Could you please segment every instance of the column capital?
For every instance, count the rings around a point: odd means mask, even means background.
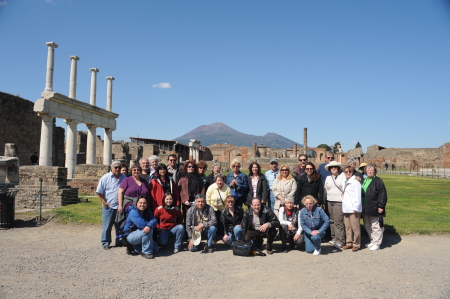
[[[64,122],[68,124],[70,123],[71,124],[77,124],[80,122],[75,121],[72,119],[64,119]]]
[[[115,78],[113,77],[106,77],[107,80],[115,80]]]
[[[76,60],[80,60],[81,59],[77,56],[69,56],[70,59]]]
[[[97,128],[97,126],[93,124],[84,124],[89,128]]]
[[[57,44],[52,41],[53,42],[47,42],[46,45],[50,48],[56,48],[59,46]]]
[[[56,117],[52,115],[47,113],[42,112],[38,112],[38,115],[43,118],[54,118]]]
[[[99,72],[99,69],[95,68],[90,68],[89,70],[93,72]]]

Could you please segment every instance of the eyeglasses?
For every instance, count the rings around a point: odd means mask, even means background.
[[[131,171],[136,172],[140,172],[140,170],[138,169],[134,169]]]
[[[305,206],[309,205],[313,205],[313,203],[306,203],[304,204]]]
[[[168,160],[171,162],[175,162],[177,160],[173,159]]]
[[[281,171],[290,171],[287,169],[281,169]]]
[[[333,157],[327,157],[327,159],[329,159],[333,160],[335,158]]]
[[[313,170],[313,168],[305,168],[305,170]]]
[[[116,166],[116,167],[113,168],[115,169],[120,169],[121,167],[120,166]]]
[[[233,168],[240,168],[240,165],[234,165]]]
[[[205,169],[202,167],[198,167],[198,169]]]
[[[307,161],[307,159],[299,159],[300,162],[305,161]]]
[[[187,166],[187,168],[194,168],[194,166]]]
[[[352,174],[351,173],[353,172],[347,171],[343,172],[346,173]]]

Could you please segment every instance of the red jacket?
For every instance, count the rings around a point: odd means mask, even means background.
[[[177,225],[183,223],[183,217],[182,213],[178,210],[174,208],[172,208],[168,210],[161,206],[155,210],[155,214],[154,215],[157,220],[157,228],[168,230],[171,229]]]
[[[150,190],[151,200],[150,198],[151,207],[152,211],[155,211],[159,206],[163,206],[164,188],[162,187],[161,180],[157,177],[156,177],[151,180],[150,184],[151,192]],[[174,202],[173,205],[176,206],[180,206],[180,198],[178,189],[173,180],[169,180],[170,184],[172,196]]]

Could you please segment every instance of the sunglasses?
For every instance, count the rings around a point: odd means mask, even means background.
[[[329,168],[333,169],[331,168],[338,168],[339,169],[341,167],[337,166],[332,166]]]
[[[305,168],[305,170],[313,170],[313,168]]]
[[[327,157],[327,159],[334,159],[334,157]]]
[[[347,171],[343,172],[346,173],[352,174],[351,173],[353,172]]]
[[[120,166],[116,166],[116,167],[113,168],[115,169],[121,169],[121,167]]]
[[[198,169],[205,169],[202,167],[198,167]]]
[[[173,159],[168,160],[171,162],[175,162],[177,160]]]
[[[281,169],[281,171],[290,171],[287,169]]]
[[[239,165],[235,165],[235,166],[232,167],[234,168],[240,168],[240,166]]]
[[[307,159],[299,159],[300,162],[305,161],[307,161]]]
[[[194,166],[187,166],[187,168],[194,168]]]

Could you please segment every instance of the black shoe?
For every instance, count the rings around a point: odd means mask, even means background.
[[[287,253],[288,251],[286,247],[285,246],[282,250],[283,253]]]
[[[271,247],[267,246],[266,245],[266,250],[267,254],[271,254],[269,255],[273,254],[273,251]]]
[[[141,256],[147,259],[154,259],[154,256],[151,254],[147,254],[141,253]]]
[[[133,245],[129,244],[130,245],[127,245],[126,251],[127,255],[135,255],[135,253]]]
[[[203,253],[213,253],[215,249],[211,247],[208,247],[206,244],[203,250]]]
[[[106,250],[110,250],[112,247],[108,245],[107,246],[103,246],[103,249]]]

